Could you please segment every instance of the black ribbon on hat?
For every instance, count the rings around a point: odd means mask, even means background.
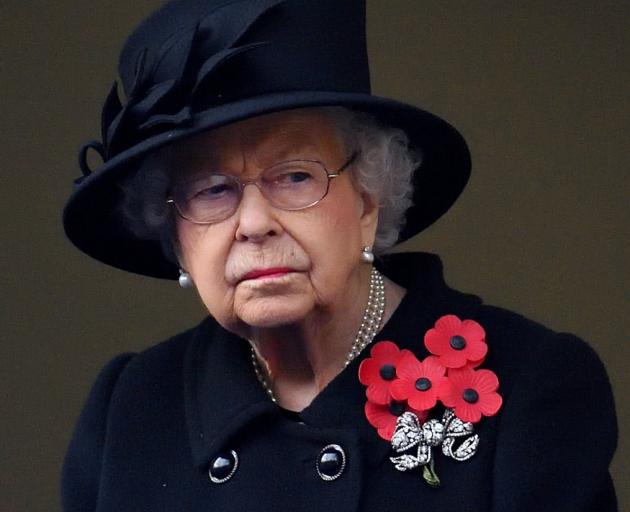
[[[179,127],[189,126],[197,109],[202,105],[205,109],[219,104],[225,99],[220,91],[209,95],[208,90],[219,68],[234,57],[269,44],[265,41],[238,45],[239,41],[262,16],[274,7],[285,2],[285,0],[259,0],[245,3],[236,2],[223,6],[209,14],[194,26],[178,31],[163,44],[158,52],[150,52],[146,47],[137,54],[131,85],[128,89],[127,102],[123,106],[118,93],[118,82],[114,83],[102,108],[101,123],[102,144],[91,140],[80,151],[80,165],[85,176],[90,174],[86,156],[89,149],[95,149],[106,160],[132,146],[149,136]],[[234,19],[238,19],[241,23],[234,23]]]
[[[82,176],[74,180],[75,185],[78,185],[83,179],[91,174],[91,170],[87,161],[88,157],[88,153],[90,149],[91,149],[97,152],[104,162],[106,158],[106,151],[104,146],[101,142],[96,140],[92,140],[83,145],[79,152],[78,160],[79,166],[83,174]]]

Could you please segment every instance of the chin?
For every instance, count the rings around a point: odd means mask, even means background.
[[[235,309],[240,320],[249,326],[257,328],[272,328],[285,326],[299,323],[305,319],[313,309],[314,304],[311,300],[292,297],[276,297],[270,298],[266,298],[256,299]]]

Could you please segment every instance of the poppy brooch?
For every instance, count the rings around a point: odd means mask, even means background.
[[[397,470],[404,471],[421,468],[424,480],[433,487],[440,486],[440,481],[435,470],[433,449],[440,449],[444,455],[458,461],[465,461],[475,455],[480,439],[474,432],[473,424],[479,422],[483,416],[495,416],[502,404],[502,398],[497,392],[499,382],[495,373],[487,369],[478,369],[485,359],[488,350],[483,326],[471,319],[460,320],[455,314],[441,316],[424,337],[425,348],[432,354],[420,362],[410,350],[400,349],[391,341],[382,341],[373,345],[369,357],[362,361],[359,368],[359,381],[367,387],[365,411],[368,422],[376,428],[379,436],[390,443],[395,454],[390,459]],[[439,402],[446,408],[440,418],[429,418]]]

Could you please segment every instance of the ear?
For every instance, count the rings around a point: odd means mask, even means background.
[[[361,202],[362,210],[360,219],[360,223],[362,235],[362,241],[363,245],[373,247],[378,223],[379,206],[377,198],[373,195],[366,192],[361,192]]]

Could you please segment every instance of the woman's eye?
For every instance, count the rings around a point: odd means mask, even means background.
[[[196,200],[213,200],[225,197],[236,192],[237,185],[231,181],[227,180],[223,177],[215,177],[208,183],[199,183],[197,189],[193,189],[190,195],[191,199]]]
[[[206,196],[216,196],[220,195],[225,192],[230,188],[225,184],[221,184],[206,188],[201,190],[197,195]]]
[[[291,184],[296,184],[305,182],[312,178],[311,174],[306,171],[292,171],[290,172],[286,172],[282,174],[277,176],[275,180],[277,183],[290,185]]]

